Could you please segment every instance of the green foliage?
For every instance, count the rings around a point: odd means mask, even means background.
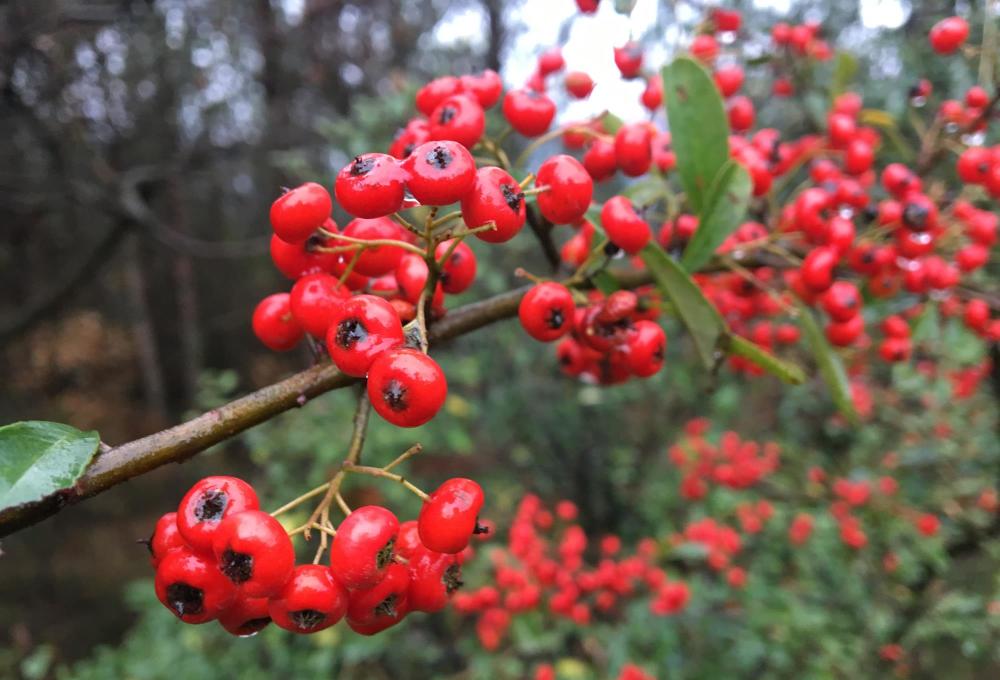
[[[43,499],[59,491],[71,487],[82,474],[98,449],[101,440],[96,432],[83,432],[67,425],[41,421],[29,421],[10,424],[0,428],[0,510]]]
[[[727,237],[739,227],[743,220],[750,200],[753,186],[749,174],[742,164],[729,160],[719,171],[706,197],[698,228],[684,251],[681,263],[689,272],[695,272],[707,263]]]
[[[705,68],[692,58],[680,56],[662,70],[664,98],[671,135],[671,143],[676,155],[678,172],[689,202],[696,213],[705,214],[712,188],[723,167],[729,159],[728,124],[722,99],[717,87]]]
[[[799,322],[818,365],[820,373],[839,411],[854,423],[858,422],[846,373],[841,358],[833,349],[815,319],[811,310],[803,304],[799,304]]]

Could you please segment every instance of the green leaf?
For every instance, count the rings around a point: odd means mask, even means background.
[[[847,88],[859,69],[859,62],[853,55],[845,51],[841,51],[837,53],[831,84],[831,96],[835,97],[845,92]]]
[[[680,319],[691,335],[703,363],[708,370],[713,369],[717,361],[717,351],[720,338],[725,331],[725,325],[717,310],[683,268],[663,251],[657,243],[651,242],[639,253],[658,287],[674,306]]]
[[[614,292],[621,289],[621,285],[613,274],[606,270],[600,270],[590,277],[594,284],[594,286],[604,294],[609,295]]]
[[[797,385],[803,383],[806,378],[804,371],[796,364],[778,358],[754,343],[738,335],[729,333],[723,336],[721,345],[728,353],[743,357],[752,362],[756,365],[787,383]]]
[[[707,194],[723,166],[729,159],[729,128],[722,98],[713,80],[704,67],[690,57],[679,57],[662,70],[665,102],[678,171],[690,204],[695,212],[701,214]]]
[[[807,340],[817,361],[820,372],[830,391],[833,401],[842,414],[853,424],[857,424],[858,420],[854,406],[847,375],[840,357],[831,347],[809,308],[799,302],[799,318]]]
[[[689,272],[695,272],[711,259],[716,250],[731,233],[736,230],[745,216],[752,192],[752,181],[744,166],[734,161],[727,161],[717,177],[707,198],[696,230],[682,257],[682,263]]]
[[[621,118],[610,112],[605,112],[601,118],[602,127],[609,135],[615,135],[622,126],[624,124]]]
[[[73,486],[97,452],[100,442],[97,432],[83,432],[67,425],[41,421],[25,421],[0,427],[0,510],[43,499],[59,491]]]

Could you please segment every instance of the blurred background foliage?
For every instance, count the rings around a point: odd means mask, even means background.
[[[249,313],[260,296],[288,287],[268,261],[267,208],[281,186],[331,178],[354,153],[383,149],[412,112],[412,93],[426,78],[532,59],[514,51],[533,30],[530,0],[12,0],[0,6],[0,270],[3,294],[0,300],[0,423],[26,418],[67,421],[117,444],[308,366],[307,353],[276,356],[257,346],[249,330]],[[996,595],[1000,549],[995,540],[952,560],[941,541],[916,546],[898,518],[879,528],[878,539],[903,544],[898,581],[885,584],[875,550],[852,558],[821,511],[816,540],[792,556],[783,532],[793,503],[753,542],[749,586],[737,595],[715,576],[692,570],[693,605],[677,619],[654,619],[640,600],[618,621],[600,621],[585,630],[531,615],[516,622],[507,653],[486,654],[457,614],[423,617],[369,640],[341,626],[306,639],[271,629],[250,641],[235,641],[213,626],[181,627],[154,599],[144,550],[134,544],[197,477],[222,471],[248,477],[272,507],[327,478],[349,439],[352,396],[345,391],[323,396],[185,464],[158,471],[3,541],[0,579],[0,677],[112,678],[229,677],[527,677],[531,662],[560,660],[560,678],[606,678],[629,659],[680,677],[880,677],[876,648],[902,615],[919,650],[916,676],[995,678],[1000,669],[996,619],[985,607]],[[984,348],[957,324],[935,319],[925,352],[947,356],[936,379],[907,366],[874,371],[875,415],[857,431],[831,420],[827,395],[816,382],[792,390],[771,380],[703,374],[678,328],[669,324],[668,370],[654,379],[605,390],[560,378],[553,354],[508,322],[451,343],[436,354],[449,377],[450,397],[440,418],[413,432],[374,422],[366,449],[368,462],[386,462],[417,440],[427,451],[413,461],[410,476],[430,487],[447,474],[476,477],[487,489],[490,514],[502,525],[525,490],[577,501],[589,532],[620,534],[628,543],[642,536],[665,537],[702,513],[730,515],[741,493],[721,490],[697,507],[677,496],[678,476],[664,456],[687,420],[701,415],[750,439],[780,441],[784,455],[778,492],[796,493],[810,464],[847,476],[872,476],[886,451],[902,453],[901,482],[910,504],[946,513],[948,503],[997,483],[1000,461],[997,404],[986,383],[971,399],[954,401],[947,373],[982,361]],[[901,113],[910,83],[927,76],[939,92],[959,95],[975,75],[931,57],[924,36],[934,20],[959,9],[971,17],[976,36],[982,2],[900,0],[906,17],[898,31],[874,30],[862,19],[879,0],[789,3],[738,2],[751,36],[762,36],[776,20],[820,19],[825,37],[858,54],[855,82],[869,106]],[[510,288],[515,265],[545,271],[535,244],[526,235],[499,249],[474,244],[482,268],[476,284],[455,305]],[[823,95],[815,90],[808,99],[766,102],[758,120],[792,134],[809,129]],[[640,37],[662,56],[684,17],[684,4],[660,2],[655,20]],[[352,486],[351,504],[385,499],[405,517],[417,512],[411,498],[393,487]],[[481,17],[482,34],[472,41],[444,40],[450,16],[465,12]],[[935,579],[927,609],[911,609],[898,584],[924,579],[928,569]],[[749,94],[766,101],[771,75],[766,64],[748,72]],[[566,640],[580,637],[578,648],[598,650],[585,659],[566,659]],[[766,41],[750,38],[744,46],[749,57],[766,52]],[[487,573],[473,565],[466,580],[480,586]]]

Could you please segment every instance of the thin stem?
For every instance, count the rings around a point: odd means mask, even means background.
[[[335,496],[335,499],[339,507],[345,516],[350,515],[352,511],[348,504],[346,502],[342,495],[338,492]]]
[[[404,241],[392,239],[360,239],[339,234],[332,234],[331,232],[330,237],[336,240],[343,241],[364,248],[371,248],[382,246],[398,247],[408,251],[419,255],[423,255],[423,250],[414,245]],[[337,249],[333,249],[321,247],[314,249],[319,252],[338,252]]]
[[[417,227],[410,222],[397,212],[392,214],[391,217],[393,219],[399,224],[409,231],[419,236],[421,233]]]
[[[387,471],[388,471],[406,461],[411,457],[420,453],[424,449],[420,443],[415,443],[394,460],[382,468]]]
[[[387,471],[386,469],[369,466],[352,465],[345,467],[345,471],[351,473],[363,474],[379,478],[388,479],[399,483],[426,502],[430,496],[407,480],[401,475]]]
[[[455,220],[461,218],[463,214],[461,210],[458,210],[444,215],[439,218],[432,220],[430,225],[432,230],[442,225]]]
[[[343,286],[351,275],[361,256],[364,249],[359,247],[352,257],[350,261],[338,280],[338,285]]]
[[[290,501],[271,513],[271,516],[276,517],[296,507],[302,503],[324,492],[329,486],[329,481],[321,485]]]

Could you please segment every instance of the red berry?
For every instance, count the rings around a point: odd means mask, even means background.
[[[246,510],[228,516],[220,522],[213,539],[213,552],[217,560],[220,571],[238,587],[243,597],[270,597],[276,594],[290,578],[296,560],[291,540],[280,523],[273,516],[258,510]]]
[[[459,143],[448,140],[426,142],[415,149],[404,162],[404,168],[409,174],[407,186],[414,198],[422,204],[439,206],[451,204],[461,200],[473,187],[476,177],[476,168],[474,160],[466,148]]]
[[[617,170],[617,161],[615,145],[611,142],[600,139],[595,139],[585,153],[582,160],[583,165],[594,181],[600,182],[613,176]]]
[[[643,60],[643,53],[641,45],[633,41],[631,41],[622,46],[614,48],[614,60],[623,78],[630,79],[639,75]]]
[[[544,217],[555,224],[575,224],[583,218],[590,205],[593,192],[593,181],[579,161],[569,155],[558,155],[550,158],[541,164],[538,170],[535,183],[539,187],[547,187],[547,190],[537,195],[536,199],[538,207]]]
[[[717,40],[713,36],[706,34],[695,36],[690,47],[690,54],[703,63],[710,64],[718,57],[719,47]]]
[[[828,247],[820,247],[812,250],[806,257],[801,268],[802,283],[811,291],[815,293],[821,293],[830,288],[833,282],[833,271],[839,259],[838,253],[835,249]]]
[[[428,549],[439,553],[456,554],[464,550],[473,534],[477,531],[479,513],[484,501],[484,495],[480,486],[472,480],[463,478],[453,478],[446,481],[432,493],[422,506],[418,519],[418,529],[421,542]]]
[[[871,145],[866,140],[854,139],[848,143],[845,154],[844,165],[844,169],[849,173],[853,175],[861,175],[871,169],[874,161],[874,151]]]
[[[303,330],[295,319],[290,306],[290,297],[288,293],[277,293],[264,298],[255,308],[252,319],[252,325],[254,333],[262,343],[270,349],[276,351],[286,351],[295,347],[303,336]]]
[[[827,325],[825,331],[827,338],[833,345],[843,347],[851,344],[860,337],[864,330],[864,323],[862,314],[858,314],[842,322],[832,322]]]
[[[419,549],[423,549],[423,545],[420,541],[417,523],[417,520],[408,520],[400,525],[395,545],[395,549],[397,554],[405,559],[409,559]]]
[[[355,271],[366,276],[380,276],[394,271],[405,251],[401,247],[383,245],[363,249],[355,266]],[[388,217],[381,217],[376,219],[356,219],[347,224],[343,231],[344,236],[368,241],[381,240],[403,240],[401,228],[398,224]],[[354,255],[347,252],[345,259],[350,259]]]
[[[439,103],[430,116],[430,140],[449,140],[454,141],[468,148],[473,147],[481,138],[485,129],[485,116],[483,108],[475,97],[465,94],[457,94],[449,97]]]
[[[860,313],[862,303],[860,293],[854,284],[846,281],[837,281],[822,295],[821,301],[825,310],[834,321],[841,322],[847,321]]]
[[[993,157],[990,151],[982,147],[968,147],[959,157],[956,168],[960,179],[964,182],[972,184],[984,184],[987,180],[994,165]]]
[[[560,47],[556,46],[545,51],[538,57],[538,71],[543,77],[562,69],[565,65],[565,61],[562,55]]]
[[[286,278],[294,280],[311,273],[332,272],[341,258],[341,254],[320,252],[316,248],[323,247],[332,248],[344,243],[339,244],[332,239],[323,237],[317,234],[299,244],[290,244],[273,235],[270,242],[270,252],[272,260],[276,267]],[[332,220],[327,220],[323,228],[336,233],[336,226]]]
[[[387,154],[375,153],[368,153],[356,157],[338,173],[335,183],[335,192],[337,200],[343,209],[352,215],[362,218],[374,218],[389,215],[397,211],[402,207],[407,176],[395,158]]]
[[[177,513],[169,512],[160,517],[156,524],[152,535],[147,544],[151,557],[152,566],[156,568],[165,555],[174,549],[187,547],[188,545],[181,535],[177,527]]]
[[[319,565],[306,564],[296,566],[290,578],[281,591],[271,598],[268,609],[271,618],[278,627],[297,633],[314,633],[334,625],[346,614],[349,600],[348,592],[335,577],[330,568]]]
[[[179,618],[187,623],[198,624],[212,620],[233,603],[237,595],[237,590],[209,559],[185,547],[168,553],[159,564],[155,578],[155,591],[158,599]]]
[[[273,203],[270,209],[270,219],[273,230],[277,236],[288,243],[301,243],[310,237],[330,216],[332,201],[326,189],[318,183],[310,182],[286,192]]]
[[[990,98],[990,96],[984,88],[977,85],[968,89],[965,96],[965,102],[968,107],[980,109],[988,105]]]
[[[394,545],[399,528],[398,520],[392,512],[382,506],[364,506],[354,510],[341,523],[330,547],[330,565],[334,578],[350,590],[370,588],[382,580],[388,567],[393,563]]]
[[[402,620],[410,610],[408,601],[409,573],[406,567],[397,563],[392,563],[386,570],[383,579],[370,587],[358,590],[351,595],[347,613],[347,623],[355,632],[365,635],[372,635],[392,626]]]
[[[423,114],[429,117],[441,102],[450,96],[461,91],[462,85],[460,80],[453,76],[445,76],[433,80],[426,84],[416,93],[415,102],[416,108]]]
[[[640,97],[640,101],[646,109],[652,112],[656,111],[662,103],[663,99],[662,80],[658,74],[647,79],[646,87]]]
[[[925,195],[913,193],[906,200],[903,205],[902,220],[904,226],[910,230],[917,232],[934,231],[938,225],[938,209],[934,201]]]
[[[742,68],[736,64],[731,66],[724,66],[717,69],[714,74],[714,80],[723,97],[729,97],[736,93],[742,86],[744,79],[744,73]]]
[[[753,103],[748,97],[742,96],[731,97],[727,107],[728,120],[731,128],[734,132],[746,132],[753,126],[755,114]]]
[[[429,273],[427,265],[423,258],[415,254],[407,253],[402,258],[394,273],[395,279],[398,285],[399,293],[405,300],[414,305],[418,303],[425,288]],[[436,309],[443,305],[443,290],[440,280],[436,286],[431,306]]]
[[[504,98],[502,109],[505,117],[509,124],[518,132],[527,137],[539,136],[548,130],[556,113],[556,105],[545,95],[534,91],[521,89],[509,91]]]
[[[611,242],[632,256],[639,252],[651,239],[652,234],[649,224],[636,212],[635,208],[627,197],[618,195],[605,202],[601,212],[601,222]]]
[[[488,166],[481,168],[477,171],[472,189],[462,198],[461,207],[464,223],[470,228],[482,227],[492,221],[495,225],[495,229],[477,233],[476,237],[488,243],[499,243],[508,241],[520,231],[526,221],[526,209],[523,191],[520,186],[509,173],[498,167]]]
[[[410,578],[408,593],[409,610],[432,613],[442,610],[447,604],[453,592],[462,586],[461,575],[461,568],[456,555],[436,552],[420,546],[409,557],[408,569]]]
[[[740,30],[742,19],[741,14],[737,11],[716,7],[711,9],[710,14],[714,29],[719,32],[735,32]]]
[[[522,326],[531,337],[543,342],[550,342],[564,336],[572,330],[575,306],[571,291],[561,284],[553,282],[545,282],[532,287],[523,297],[519,306],[519,316]]]
[[[631,373],[639,377],[650,377],[661,370],[664,362],[666,346],[666,335],[661,326],[653,321],[645,320],[640,320],[635,322],[628,332],[625,347],[627,364]]]
[[[957,16],[953,16],[940,21],[933,26],[929,34],[929,38],[932,48],[940,54],[953,54],[966,40],[969,33],[969,25],[965,20]]]
[[[430,139],[430,130],[428,120],[421,118],[416,118],[409,121],[403,130],[398,131],[388,151],[391,156],[401,160],[409,156],[416,147]]]
[[[474,251],[464,242],[459,242],[452,251],[448,258],[441,266],[440,283],[445,293],[452,294],[459,294],[465,291],[474,281],[477,269],[477,261]],[[435,250],[435,257],[439,260],[446,255],[453,244],[452,240],[440,242]]]
[[[319,273],[304,276],[294,285],[290,294],[290,310],[301,328],[314,337],[324,340],[335,311],[350,294],[346,287],[339,284],[338,279],[330,274]]]
[[[590,95],[594,88],[595,84],[591,77],[587,73],[580,71],[570,71],[565,75],[564,84],[567,91],[576,99],[584,99]]]
[[[364,294],[347,299],[337,308],[332,316],[326,339],[327,348],[332,360],[343,373],[357,377],[365,376],[373,362],[379,355],[404,343],[404,335],[398,314],[389,302],[377,296]]]
[[[473,95],[484,109],[489,108],[496,104],[500,97],[503,85],[500,75],[492,69],[487,69],[478,75],[462,75],[460,80],[465,91]]]
[[[218,620],[221,626],[230,634],[240,637],[249,637],[254,635],[271,623],[271,619],[268,612],[268,598],[252,598],[238,597],[232,604],[218,615]]]
[[[645,174],[650,168],[652,161],[652,132],[649,125],[645,123],[629,123],[621,126],[616,134],[614,143],[616,163],[626,176],[635,177]]]
[[[369,371],[367,387],[369,397],[376,412],[389,422],[400,427],[414,427],[424,424],[433,418],[444,403],[447,393],[447,384],[445,376],[439,365],[429,356],[415,349],[401,348],[384,353],[373,362]]]
[[[234,477],[224,476],[211,476],[202,479],[190,488],[182,499],[177,510],[177,527],[185,541],[196,551],[207,553],[211,552],[215,534],[221,521],[232,514],[259,509],[259,501],[252,487],[244,481]]]

